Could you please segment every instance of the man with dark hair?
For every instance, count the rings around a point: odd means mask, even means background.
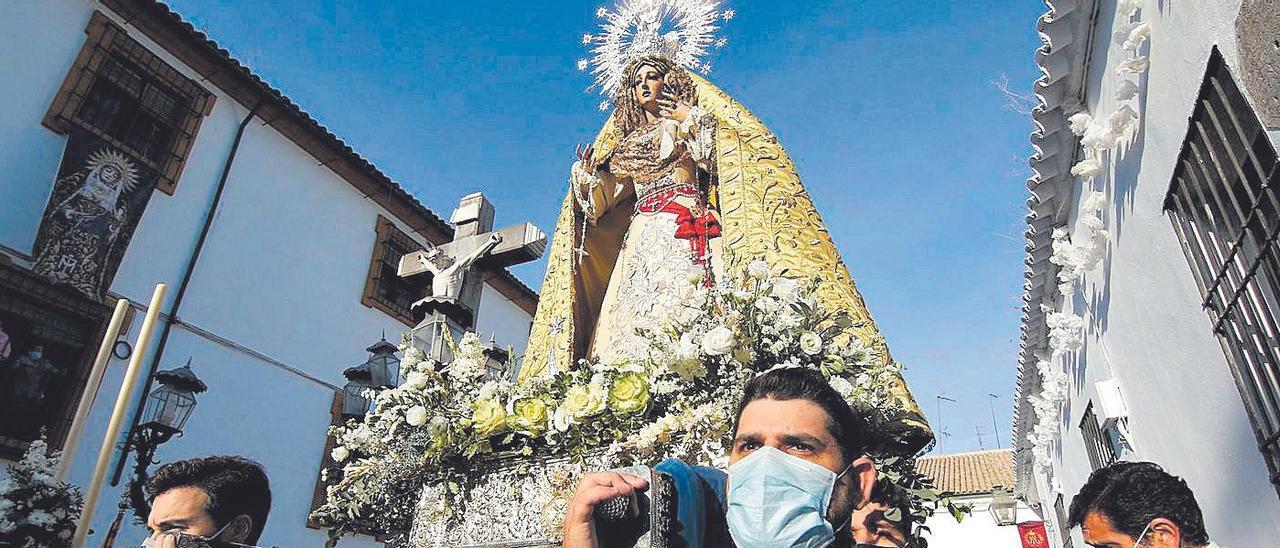
[[[1204,527],[1201,511],[1190,488],[1185,481],[1164,471],[1160,466],[1149,462],[1119,462],[1095,471],[1071,502],[1067,528],[1081,526],[1085,543],[1098,548],[1196,548],[1211,545]]]
[[[677,492],[675,510],[680,520],[680,538],[674,545],[760,547],[817,546],[852,547],[850,520],[854,511],[866,505],[877,476],[874,464],[865,454],[868,442],[866,421],[857,416],[820,373],[810,369],[791,368],[770,371],[752,380],[746,387],[735,420],[727,474],[669,460],[656,469],[667,473],[692,468],[707,485],[704,494]],[[615,472],[587,474],[569,505],[564,527],[564,548],[600,546],[593,515],[596,506],[620,497],[632,497],[648,488],[647,480]],[[704,507],[724,510],[720,516],[688,512],[691,498]],[[705,516],[698,524],[689,520],[699,515]],[[707,530],[726,527],[727,531]]]
[[[147,525],[151,533],[145,546],[164,548],[192,545],[192,539],[199,545],[226,546],[250,546],[257,543],[265,526],[271,503],[271,493],[268,479],[261,465],[248,459],[232,456],[213,456],[169,463],[159,468],[146,484],[147,496],[152,500]]]

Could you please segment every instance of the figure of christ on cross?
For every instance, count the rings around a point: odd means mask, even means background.
[[[458,300],[468,272],[476,261],[486,255],[504,240],[500,233],[495,232],[490,234],[485,244],[466,255],[455,260],[437,248],[433,248],[422,254],[415,254],[421,268],[433,274],[431,298],[439,299]]]
[[[494,207],[481,193],[474,193],[463,198],[450,219],[456,226],[454,240],[425,250],[405,254],[400,261],[397,274],[403,278],[428,273],[432,275],[431,294],[411,305],[414,310],[426,312],[427,317],[437,312],[444,314],[459,328],[464,330],[473,328],[480,303],[481,289],[486,272],[534,260],[540,257],[546,245],[546,235],[531,224],[523,223],[493,231]]]

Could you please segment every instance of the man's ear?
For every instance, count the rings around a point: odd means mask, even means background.
[[[228,527],[227,540],[234,542],[243,543],[247,544],[254,527],[253,519],[246,514],[241,514],[234,518]]]
[[[851,462],[848,474],[856,481],[851,487],[851,495],[854,500],[854,509],[859,510],[871,501],[871,494],[877,479],[877,472],[873,461],[865,455]]]
[[[1164,518],[1157,518],[1152,521],[1143,546],[1145,547],[1149,546],[1153,548],[1181,548],[1181,540],[1180,529],[1175,523],[1168,519]]]

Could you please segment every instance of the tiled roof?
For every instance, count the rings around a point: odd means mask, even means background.
[[[1030,486],[1032,455],[1026,437],[1035,419],[1028,398],[1039,392],[1040,382],[1036,364],[1047,348],[1047,329],[1042,305],[1055,307],[1058,294],[1056,279],[1058,267],[1050,262],[1053,229],[1066,223],[1074,196],[1074,176],[1069,172],[1079,145],[1078,138],[1070,132],[1067,118],[1082,108],[1086,68],[1091,52],[1091,31],[1097,16],[1098,0],[1045,0],[1048,10],[1036,23],[1042,42],[1034,55],[1042,76],[1034,83],[1034,92],[1040,104],[1032,110],[1034,126],[1030,141],[1034,151],[1030,159],[1033,174],[1028,180],[1025,274],[1020,354],[1017,366],[1013,423],[1018,493],[1026,493]]]
[[[933,478],[937,489],[945,493],[959,495],[985,493],[989,493],[997,486],[1012,490],[1014,481],[1013,460],[1013,451],[1009,449],[994,450],[924,457],[917,459],[917,470]]]

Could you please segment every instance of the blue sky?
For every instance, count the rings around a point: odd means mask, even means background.
[[[906,364],[909,384],[937,429],[937,395],[957,400],[944,406],[942,453],[979,449],[978,427],[986,448],[994,446],[988,393],[995,393],[1000,442],[1008,445],[1020,312],[1029,117],[1010,109],[994,82],[1006,76],[1011,90],[1026,93],[1035,77],[1036,19],[1044,10],[1042,3],[1001,0],[912,2],[893,0],[778,2],[729,0],[738,15],[724,26],[729,45],[713,54],[710,79],[760,117],[775,132],[793,159],[896,358]],[[576,142],[590,140],[604,120],[597,95],[582,92],[591,81],[573,66],[585,54],[581,34],[594,31],[597,3],[386,0],[375,2],[338,2],[331,0],[169,0],[169,4],[439,213],[446,216],[462,195],[481,189],[497,204],[499,225],[529,220],[551,233]],[[519,278],[537,288],[545,265],[542,261],[514,269]]]

